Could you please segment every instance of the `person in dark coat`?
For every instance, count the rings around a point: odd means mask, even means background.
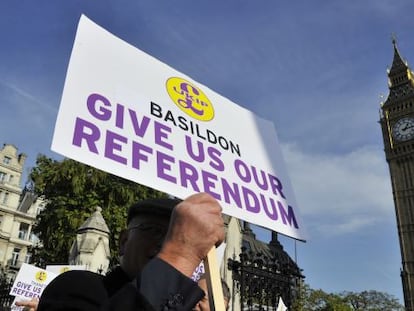
[[[109,296],[113,296],[119,289],[139,275],[150,259],[154,258],[159,251],[168,229],[169,223],[173,209],[182,200],[170,198],[158,198],[156,199],[149,199],[141,201],[131,206],[128,211],[126,224],[127,228],[120,233],[119,245],[120,265],[116,267],[107,273],[104,279],[104,284],[108,292]]]
[[[95,278],[85,271],[76,275],[77,283],[86,281],[98,284],[79,294],[78,290],[72,289],[78,294],[74,295],[70,294],[72,282],[67,281],[74,276],[73,271],[66,272],[51,282],[40,299],[38,311],[51,310],[125,310],[190,310],[204,297],[204,293],[191,278],[193,272],[214,245],[218,246],[224,239],[224,226],[219,203],[210,194],[201,193],[190,196],[183,201],[170,199],[142,201],[131,207],[128,214],[127,229],[121,234],[120,245],[121,265],[97,282],[99,275]],[[64,293],[72,299],[67,299],[57,295],[59,291],[55,286],[57,282],[63,286],[67,283],[69,292]],[[94,303],[100,301],[95,307],[81,309],[74,309],[79,305],[83,306],[86,301]],[[53,309],[60,300],[68,303],[60,309]]]

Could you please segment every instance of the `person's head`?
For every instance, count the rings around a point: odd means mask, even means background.
[[[137,276],[138,273],[142,271],[144,265],[158,253],[160,249],[165,236],[168,230],[171,215],[173,208],[182,200],[167,198],[151,199],[141,201],[133,205],[129,208],[127,220],[127,229],[121,232],[120,243],[121,267],[127,273],[131,279]]]
[[[38,311],[96,311],[101,310],[101,305],[108,299],[106,290],[102,282],[102,276],[98,274],[89,271],[73,270],[61,274],[51,281],[44,290],[40,298],[37,308]],[[78,299],[80,295],[85,299]]]
[[[208,292],[208,288],[207,281],[204,274],[199,278],[198,285],[205,293],[205,296],[199,301],[193,310],[196,311],[210,311]],[[230,299],[230,291],[228,286],[225,281],[222,279],[221,280],[225,309],[226,310],[228,310]]]

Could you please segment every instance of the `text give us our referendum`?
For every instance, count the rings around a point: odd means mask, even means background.
[[[173,116],[170,110],[163,110],[161,106],[153,102],[147,104],[148,114],[142,114],[119,103],[114,103],[103,94],[93,93],[86,98],[84,103],[89,113],[88,117],[76,117],[71,144],[90,152],[133,169],[139,172],[142,167],[151,163],[155,164],[157,177],[163,180],[197,192],[208,192],[217,199],[240,209],[244,209],[250,213],[262,213],[271,220],[297,229],[298,225],[293,208],[286,204],[282,183],[277,177],[243,161],[240,157],[241,151],[238,145],[210,131],[203,136],[186,118]],[[186,160],[176,158],[174,151],[174,145],[170,138],[174,131],[185,131],[183,138],[187,156]],[[231,152],[238,156],[230,165],[222,160],[223,152]],[[224,177],[229,170],[234,171],[238,179],[230,181]],[[98,124],[110,123],[115,130],[101,129]],[[143,143],[146,137],[151,135],[154,139],[152,146]],[[207,165],[208,170],[199,168],[201,164]],[[261,191],[253,191],[252,187]]]

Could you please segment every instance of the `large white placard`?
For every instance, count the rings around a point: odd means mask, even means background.
[[[67,74],[52,144],[53,151],[108,172],[171,194],[180,198],[184,198],[196,192],[208,192],[221,202],[225,214],[263,226],[288,236],[301,240],[305,239],[303,225],[285,167],[275,129],[272,123],[256,116],[251,112],[237,105],[187,76],[123,41],[82,16],[79,23]]]

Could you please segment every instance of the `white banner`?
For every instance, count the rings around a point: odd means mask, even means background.
[[[273,124],[256,116],[251,112],[235,104],[231,101],[116,37],[92,22],[83,15],[80,20],[69,65],[51,149],[63,155],[105,171],[168,193],[183,199],[196,192],[208,192],[220,201],[225,214],[259,225],[300,240],[305,239],[302,223],[284,163]]]

